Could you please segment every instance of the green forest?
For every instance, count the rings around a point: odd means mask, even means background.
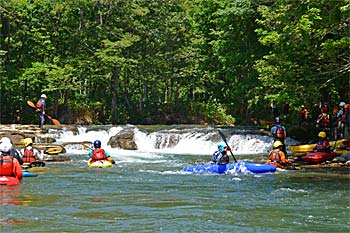
[[[289,123],[298,122],[298,113],[303,105],[310,108],[311,114],[318,115],[321,104],[328,104],[331,110],[337,107],[340,101],[350,102],[350,0],[0,0],[0,102],[1,124],[17,123],[25,124],[38,122],[35,111],[27,105],[26,100],[35,102],[43,92],[47,95],[48,114],[66,124],[229,124],[250,124],[257,119],[272,120],[271,107],[279,109]]]

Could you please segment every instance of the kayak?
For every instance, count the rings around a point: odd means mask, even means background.
[[[21,182],[15,177],[5,176],[0,176],[0,185],[7,185],[12,186],[17,185]]]
[[[36,177],[39,175],[37,174],[30,173],[30,172],[26,170],[22,170],[23,177]]]
[[[266,173],[275,172],[277,168],[273,165],[269,164],[261,164],[246,162],[241,161],[239,162],[232,163],[226,164],[213,164],[195,165],[183,168],[182,171],[186,172],[195,173],[205,172],[212,173],[216,173],[221,174],[230,172],[243,173],[249,172],[254,173]]]
[[[291,145],[289,146],[289,150],[295,155],[305,154],[306,153],[312,151],[316,144],[305,144],[303,145]],[[345,139],[340,139],[342,140],[332,141],[331,140],[330,145],[333,149],[335,147],[335,151],[338,155],[346,152],[346,149],[344,149],[336,148],[337,147],[341,147],[347,145],[349,142],[349,140]]]
[[[301,159],[306,162],[313,163],[321,163],[329,160],[333,160],[334,158],[338,156],[338,154],[333,152],[307,152],[306,156],[302,156]]]
[[[92,163],[90,158],[88,162],[88,167],[93,168],[111,168],[113,166],[112,162],[111,162],[107,160],[100,160],[93,162]]]

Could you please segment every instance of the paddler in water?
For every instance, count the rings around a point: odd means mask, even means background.
[[[94,149],[90,150],[89,153],[89,157],[91,158],[91,162],[94,162],[100,160],[106,160],[112,163],[113,164],[115,164],[115,161],[110,157],[109,153],[105,151],[105,150],[101,148],[101,141],[99,140],[95,140],[93,144],[94,145]]]
[[[43,160],[44,157],[38,149],[34,148],[33,147],[33,142],[32,138],[25,138],[23,141],[25,148],[21,149],[22,158],[25,164],[26,163],[31,163],[35,162],[39,160]]]
[[[218,150],[214,152],[214,154],[212,156],[212,162],[213,162],[217,164],[228,164],[229,162],[229,155],[226,153],[231,150],[230,147],[229,147],[219,144],[218,146]]]
[[[21,166],[23,164],[23,160],[21,156],[19,151],[15,148],[12,145],[11,139],[7,137],[2,137],[0,141],[0,146],[2,143],[9,144],[11,145],[10,156],[17,159]]]
[[[331,148],[329,142],[326,137],[326,132],[322,131],[320,133],[319,131],[318,138],[319,136],[319,141],[318,141],[313,149],[314,151],[319,152],[331,152]]]
[[[19,180],[23,179],[22,168],[18,160],[12,156],[11,157],[12,144],[10,143],[6,143],[6,142],[0,144],[0,176],[6,176],[15,177]]]
[[[279,168],[282,168],[289,167],[291,164],[287,159],[285,154],[282,149],[283,147],[283,143],[280,141],[275,141],[273,145],[273,149],[269,154],[269,162],[266,163],[272,164]]]

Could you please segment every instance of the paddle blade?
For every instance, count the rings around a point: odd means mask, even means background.
[[[27,103],[30,107],[35,108],[36,108],[35,104],[33,102],[29,101],[27,101]]]
[[[47,115],[47,118],[51,120],[52,121],[54,125],[58,126],[62,125],[61,124],[58,120],[51,117],[52,116]]]

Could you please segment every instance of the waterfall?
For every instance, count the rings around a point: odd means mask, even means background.
[[[162,153],[177,154],[187,154],[210,155],[216,150],[218,144],[224,144],[224,142],[218,133],[218,130],[213,128],[203,128],[165,129],[154,130],[151,132],[134,126],[126,125],[128,126],[94,127],[90,128],[84,127],[80,127],[76,130],[62,130],[60,134],[54,133],[57,143],[76,142],[92,142],[97,139],[102,142],[102,147],[113,153],[113,151],[119,154],[132,154],[136,151],[127,151],[111,147],[107,144],[110,138],[126,128],[132,129],[134,133],[134,139],[138,148],[137,153],[145,153],[149,155],[153,153],[162,154]],[[233,154],[258,154],[265,153],[272,148],[272,138],[268,136],[260,134],[253,134],[251,130],[243,129],[235,130],[225,131],[228,144],[232,149]],[[296,142],[291,139],[287,138],[287,143],[295,144]],[[68,152],[71,150],[68,148]]]

